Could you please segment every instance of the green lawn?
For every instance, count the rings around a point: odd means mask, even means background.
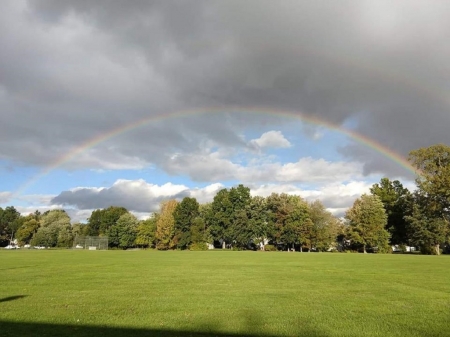
[[[272,336],[450,336],[450,256],[389,255],[312,253],[209,251],[205,252],[111,251],[0,251],[0,336],[223,336],[227,335]]]

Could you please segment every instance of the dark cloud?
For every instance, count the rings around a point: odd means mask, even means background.
[[[44,165],[63,155],[84,141],[127,123],[164,112],[210,107],[261,107],[301,111],[340,124],[352,119],[357,120],[356,130],[404,156],[412,149],[440,142],[449,143],[450,101],[447,94],[450,75],[448,60],[450,56],[450,4],[446,2],[412,1],[244,1],[59,1],[37,0],[27,2],[11,1],[4,3],[0,17],[0,108],[2,116],[0,127],[0,158],[24,164]],[[272,122],[270,118],[258,115],[245,116],[217,114],[162,122],[123,135],[119,142],[102,143],[99,147],[97,164],[138,157],[145,163],[164,163],[170,154],[197,150],[203,138],[218,144],[239,147],[248,146],[238,135],[247,127]],[[364,161],[366,173],[377,172],[406,175],[384,160],[379,160],[370,152],[354,144],[341,151],[351,158]]]
[[[201,188],[189,188],[183,185],[177,185],[169,183],[160,186],[148,183],[143,180],[117,180],[111,187],[105,188],[79,188],[72,190],[62,192],[51,200],[51,204],[70,206],[75,206],[79,210],[85,210],[101,208],[106,208],[112,205],[122,206],[132,211],[139,212],[153,212],[158,211],[161,202],[165,200],[172,199],[182,200],[185,197],[194,197],[202,203],[210,201],[220,188],[224,187],[220,184],[214,184]]]

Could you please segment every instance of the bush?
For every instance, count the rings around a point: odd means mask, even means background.
[[[275,246],[273,245],[268,244],[264,246],[264,250],[267,251],[275,251],[277,250]]]
[[[194,251],[203,251],[208,250],[207,244],[205,243],[194,243],[190,245],[189,250]]]
[[[407,253],[407,249],[405,244],[401,244],[398,246],[401,253],[403,254]]]
[[[420,250],[421,254],[426,255],[437,255],[436,252],[435,247],[427,245],[424,245],[420,247]],[[442,249],[441,249],[440,250],[441,255],[443,251]]]

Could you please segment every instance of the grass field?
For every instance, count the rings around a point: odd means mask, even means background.
[[[439,256],[310,253],[209,251],[205,252],[111,251],[0,251],[0,336],[241,336],[450,336],[450,256]]]

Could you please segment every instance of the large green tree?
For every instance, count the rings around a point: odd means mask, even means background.
[[[137,228],[137,233],[135,242],[138,247],[149,248],[153,247],[155,244],[156,227],[158,215],[156,212],[152,216],[147,219],[140,222]]]
[[[265,198],[258,196],[253,196],[249,204],[246,208],[248,221],[247,227],[248,227],[249,236],[254,243],[256,245],[262,250],[264,250],[264,246],[268,241],[268,239],[271,234],[271,228],[269,225],[269,213],[267,207],[267,202]]]
[[[0,246],[8,245],[7,244],[14,239],[14,235],[20,226],[20,222],[17,221],[20,219],[20,213],[16,210],[14,206],[8,206],[4,209],[0,208]]]
[[[215,195],[207,216],[207,221],[209,224],[209,231],[211,236],[213,240],[222,242],[224,248],[227,243],[231,243],[233,238],[231,234],[231,226],[233,222],[233,218],[234,214],[233,209],[233,205],[230,200],[229,195],[229,191],[226,189],[222,189]]]
[[[416,180],[417,190],[414,196],[414,206],[412,214],[407,217],[409,228],[413,242],[420,245],[423,252],[432,252],[436,254],[440,254],[440,244],[449,241],[450,225],[450,146],[439,144],[425,148],[421,148],[410,152],[409,159],[417,170],[419,174]]]
[[[409,214],[412,200],[411,195],[408,189],[403,187],[403,186],[398,180],[392,181],[387,178],[382,178],[380,182],[373,185],[370,190],[372,195],[377,195],[383,203],[388,218],[386,228],[391,233],[391,244],[404,244],[408,243],[407,226],[405,217]]]
[[[443,144],[439,144],[425,148],[421,148],[410,152],[409,159],[417,170],[419,174],[416,180],[417,188],[414,198],[414,206],[412,214],[407,218],[412,239],[417,243],[420,243],[423,251],[434,251],[435,255],[440,253],[440,244],[449,240],[450,226],[450,147]]]
[[[426,148],[421,148],[410,152],[409,159],[416,168],[419,174],[416,180],[417,186],[422,193],[426,195],[430,211],[437,216],[448,219],[450,212],[450,146],[439,144]]]
[[[124,214],[128,213],[128,210],[126,208],[117,206],[111,206],[105,209],[98,209],[93,211],[88,219],[87,230],[87,234],[91,236],[106,235],[110,227],[116,224],[119,218]]]
[[[52,210],[44,213],[40,218],[40,227],[34,235],[31,241],[31,245],[43,245],[49,247],[53,247],[57,246],[62,247],[70,247],[72,244],[73,238],[71,229],[70,218],[64,210]]]
[[[27,216],[25,220],[17,231],[16,236],[16,237],[20,244],[29,244],[33,236],[37,231],[39,229],[40,225],[39,221],[37,220],[33,217]]]
[[[325,251],[335,246],[337,237],[340,231],[340,224],[339,220],[332,215],[325,207],[321,201],[317,200],[310,203],[309,206],[309,216],[311,220],[312,224],[311,237],[310,242],[311,248],[315,248],[320,251]]]
[[[413,244],[418,245],[420,248],[422,253],[427,254],[440,255],[440,244],[448,241],[450,232],[449,230],[448,221],[444,218],[439,216],[435,216],[434,212],[430,211],[428,207],[427,198],[418,191],[414,195],[414,201],[411,215],[405,217],[408,223],[409,236]]]
[[[303,245],[304,244],[308,244],[308,232],[310,229],[311,225],[308,213],[308,205],[300,196],[292,195],[272,193],[266,200],[268,212],[268,225],[270,229],[271,240],[278,245],[282,245],[288,249],[292,248],[297,244]]]
[[[346,213],[345,218],[347,219],[349,226],[349,237],[353,242],[361,245],[365,254],[368,247],[377,247],[381,251],[387,250],[389,245],[389,234],[385,228],[387,221],[387,216],[383,204],[378,196],[364,194],[355,201],[353,205]]]
[[[108,242],[111,247],[117,247],[123,249],[131,248],[135,246],[139,222],[137,218],[133,214],[129,213],[124,213],[116,222],[115,224],[111,226],[108,230]]]
[[[175,235],[174,240],[178,248],[185,249],[189,247],[192,242],[191,233],[191,229],[193,225],[195,220],[199,215],[199,204],[195,198],[185,197],[176,207],[173,215],[175,223],[174,226]]]

